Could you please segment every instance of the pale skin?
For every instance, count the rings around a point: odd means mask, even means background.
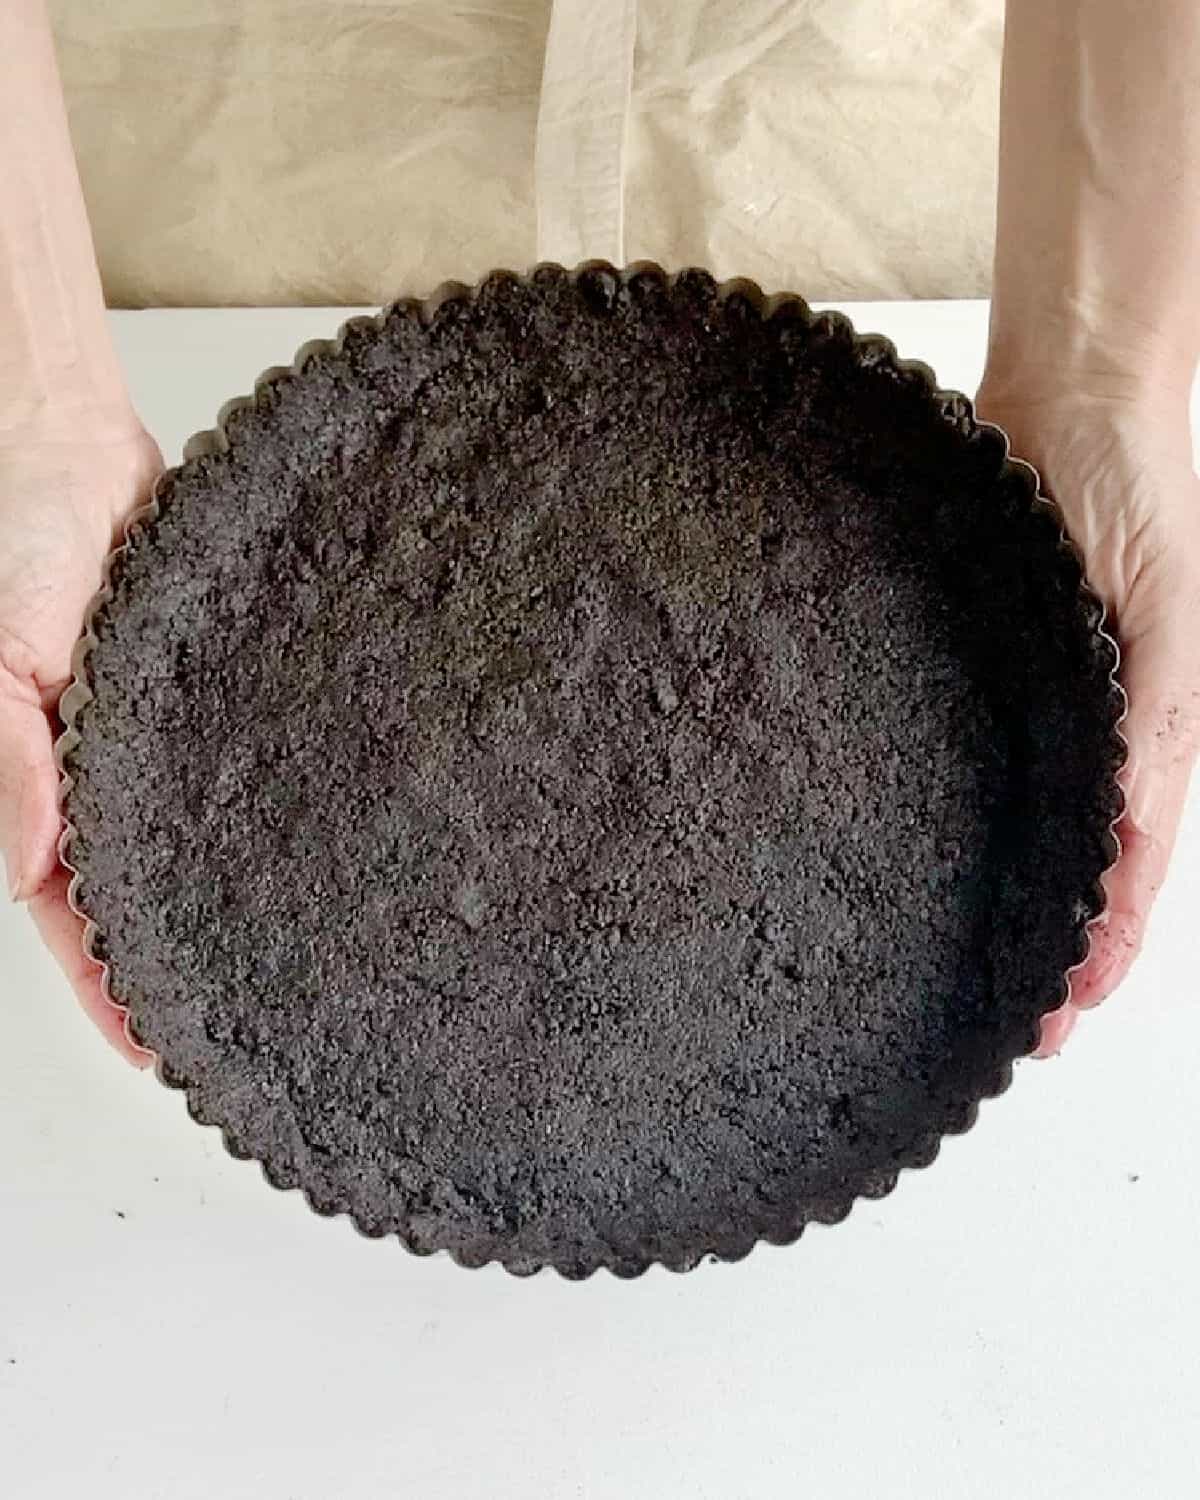
[[[1120,983],[1141,946],[1152,904],[1166,874],[1200,734],[1200,488],[1193,472],[1187,402],[1200,348],[1200,297],[1193,290],[1200,250],[1200,9],[1190,0],[1008,0],[1002,111],[997,253],[988,361],[979,396],[980,414],[1009,430],[1015,451],[1037,464],[1061,506],[1120,639],[1129,709],[1121,856],[1107,878],[1108,912],[1093,930],[1092,954],[1072,979],[1072,1001],[1043,1023],[1042,1052],[1057,1051],[1080,1010],[1100,1001]],[[101,994],[98,968],[84,956],[56,852],[59,829],[54,761],[55,711],[87,604],[99,584],[105,555],[127,517],[147,496],[163,461],[133,409],[111,343],[42,0],[8,0],[0,62],[0,843],[12,896],[25,902],[89,1016],[131,1062],[150,1061],[126,1040],[120,1014]]]
[[[1141,947],[1153,903],[1166,875],[1200,738],[1200,487],[1193,472],[1188,403],[1200,347],[1200,110],[1200,7],[1187,0],[1008,0],[1001,134],[997,248],[988,362],[978,399],[980,413],[1008,429],[1016,451],[1038,465],[1085,557],[1088,575],[1110,611],[1123,653],[1122,678],[1128,697],[1127,811],[1118,829],[1123,852],[1106,880],[1108,914],[1093,930],[1091,955],[1073,978],[1071,1003],[1043,1023],[1043,1051],[1057,1051],[1081,1010],[1100,1002],[1121,982]]]

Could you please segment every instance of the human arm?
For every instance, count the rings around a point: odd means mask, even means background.
[[[1106,880],[1107,913],[1094,929],[1091,956],[1073,978],[1072,1006],[1047,1022],[1042,1046],[1056,1051],[1078,1009],[1098,1002],[1120,982],[1140,948],[1150,908],[1166,874],[1200,737],[1200,488],[1193,472],[1188,407],[1200,344],[1200,10],[1191,0],[1007,0],[995,275],[987,366],[979,394],[979,413],[1009,430],[1015,451],[1039,467],[1085,557],[1089,579],[1107,604],[1121,646],[1129,712],[1123,728],[1129,747],[1120,858]]]
[[[53,749],[58,698],[69,677],[71,656],[88,602],[100,584],[104,558],[128,514],[146,496],[162,460],[133,410],[110,337],[92,242],[69,134],[44,0],[8,0],[0,59],[0,842],[11,895],[29,902],[35,921],[93,1019],[117,1047],[140,1060],[125,1040],[119,1014],[101,995],[98,968],[81,954],[79,921],[66,909],[65,877],[55,858],[59,821]]]

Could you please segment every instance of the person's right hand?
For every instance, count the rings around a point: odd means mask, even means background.
[[[1083,379],[1067,378],[1039,390],[1017,378],[1006,385],[986,379],[978,400],[980,415],[1007,429],[1015,452],[1037,466],[1065,516],[1070,534],[1083,554],[1089,581],[1104,601],[1122,651],[1121,678],[1128,697],[1128,713],[1122,727],[1129,755],[1122,777],[1127,804],[1117,829],[1122,852],[1104,880],[1107,908],[1092,928],[1088,960],[1071,977],[1071,1000],[1044,1020],[1039,1054],[1057,1053],[1080,1012],[1100,1002],[1120,984],[1141,948],[1151,908],[1167,872],[1200,739],[1200,484],[1193,470],[1186,391],[1144,396],[1089,392]]]
[[[82,952],[83,923],[67,906],[67,875],[56,857],[59,833],[58,778],[53,756],[58,699],[69,681],[72,655],[89,603],[101,584],[104,561],[130,513],[146,500],[163,463],[157,445],[132,419],[127,431],[106,440],[19,442],[0,437],[0,842],[11,896],[27,902],[42,936],[90,1016],[110,1042],[133,1063],[144,1066],[151,1058],[126,1040],[122,1012],[102,994],[99,966]]]

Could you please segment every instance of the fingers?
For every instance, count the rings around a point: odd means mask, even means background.
[[[57,798],[59,778],[53,755],[53,730],[39,691],[0,669],[0,838],[10,893],[16,900],[26,900],[42,938],[70,982],[83,1007],[111,1045],[136,1066],[145,1067],[153,1056],[132,1045],[125,1034],[123,1013],[103,994],[100,966],[83,952],[84,923],[70,909],[67,901],[68,873],[58,864],[57,849],[60,821]]]
[[[1181,776],[1172,800],[1175,805],[1174,816],[1159,823],[1157,833],[1146,833],[1136,827],[1128,814],[1117,827],[1122,847],[1119,860],[1105,879],[1106,911],[1091,929],[1091,948],[1086,962],[1071,977],[1073,1005],[1081,1009],[1093,1007],[1112,993],[1121,984],[1141,949],[1152,904],[1165,878],[1187,787],[1186,775]]]
[[[102,968],[83,951],[84,922],[70,908],[67,901],[68,872],[57,868],[29,900],[29,908],[43,940],[70,983],[85,1012],[112,1046],[136,1067],[145,1068],[153,1062],[153,1054],[134,1045],[126,1036],[123,1011],[105,996],[101,982]]]
[[[1121,984],[1141,949],[1153,903],[1164,883],[1184,807],[1195,756],[1200,715],[1200,693],[1180,683],[1178,661],[1190,662],[1190,655],[1139,642],[1127,649],[1123,677],[1131,707],[1122,729],[1130,751],[1123,778],[1127,808],[1116,829],[1121,847],[1119,857],[1104,879],[1106,902],[1104,913],[1090,928],[1091,945],[1085,962],[1070,975],[1070,1001],[1044,1018],[1037,1057],[1051,1056],[1060,1050],[1081,1011],[1099,1004]]]
[[[1087,960],[1071,977],[1072,1004],[1080,1010],[1092,1008],[1114,991],[1124,978],[1140,951],[1145,929],[1145,918],[1115,910],[1110,907],[1091,930],[1091,947]]]
[[[57,865],[57,844],[60,822],[57,800],[59,777],[54,762],[52,729],[38,695],[0,669],[0,849],[3,853],[9,894],[16,900],[26,899],[48,878]]]
[[[60,819],[57,801],[59,779],[53,756],[52,728],[39,695],[25,692],[12,677],[0,677],[0,836],[11,896],[27,902],[40,934],[70,982],[83,1007],[111,1045],[136,1066],[145,1067],[153,1056],[132,1045],[125,1035],[123,1013],[103,994],[100,966],[82,951],[84,924],[67,906],[68,873],[58,864],[57,849]]]
[[[1145,653],[1131,652],[1125,676],[1131,707],[1123,729],[1130,749],[1125,776],[1126,811],[1116,830],[1122,847],[1119,858],[1105,878],[1106,910],[1091,930],[1092,947],[1086,962],[1072,976],[1071,1002],[1078,1008],[1092,1007],[1111,994],[1122,981],[1141,948],[1151,908],[1165,880],[1188,791],[1196,744],[1196,716],[1200,708],[1200,694],[1165,693],[1146,668]]]

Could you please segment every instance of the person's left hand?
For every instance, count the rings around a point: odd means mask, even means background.
[[[1069,534],[1083,554],[1088,580],[1105,603],[1122,652],[1121,675],[1130,708],[1121,729],[1130,750],[1122,777],[1127,807],[1117,829],[1122,853],[1105,878],[1107,908],[1091,929],[1091,950],[1084,964],[1071,975],[1071,1000],[1044,1019],[1039,1056],[1058,1052],[1081,1010],[1096,1005],[1121,983],[1142,945],[1150,910],[1167,872],[1200,739],[1200,485],[1193,470],[1186,393],[1091,394],[1080,381],[1066,377],[1039,395],[1017,382],[980,388],[978,414],[1009,432],[1014,454],[1034,464],[1065,515]]]
[[[150,1056],[127,1041],[123,1014],[102,992],[99,966],[82,951],[83,924],[67,905],[68,876],[56,856],[61,823],[57,800],[59,780],[53,755],[58,699],[69,681],[72,655],[88,605],[101,583],[104,560],[130,513],[146,499],[163,463],[158,447],[138,425],[107,441],[7,442],[0,436],[0,842],[11,896],[27,901],[40,933],[74,989],[84,1009],[109,1041],[131,1061],[144,1067]]]

